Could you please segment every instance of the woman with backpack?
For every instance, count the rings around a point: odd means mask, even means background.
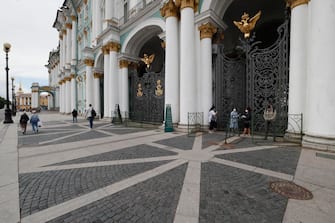
[[[93,128],[93,122],[94,118],[96,115],[96,113],[91,104],[89,104],[89,108],[86,110],[85,117],[86,118],[89,120],[89,124],[91,129]]]

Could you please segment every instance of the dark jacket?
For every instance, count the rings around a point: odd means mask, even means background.
[[[21,115],[20,119],[20,123],[22,124],[26,124],[28,122],[29,118],[27,114],[25,113]]]

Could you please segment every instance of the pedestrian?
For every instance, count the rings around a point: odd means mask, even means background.
[[[270,126],[273,128],[273,121],[275,120],[276,116],[276,111],[273,107],[272,104],[269,104],[265,110],[264,109],[263,117],[265,121],[265,129],[266,127],[265,135],[265,139],[264,137],[265,141],[267,139]],[[274,138],[275,141],[275,134],[273,134]]]
[[[243,133],[246,137],[246,135],[250,136],[250,132],[251,118],[251,112],[249,106],[248,109],[247,107],[241,117],[243,122],[243,129],[244,127]]]
[[[40,122],[39,116],[37,115],[35,110],[32,110],[32,114],[33,114],[30,119],[30,122],[32,126],[32,129],[34,133],[38,133],[38,122]]]
[[[93,124],[94,114],[95,112],[91,104],[89,104],[89,108],[87,109],[85,114],[85,118],[89,120],[89,125],[91,129],[93,128]]]
[[[238,132],[238,123],[239,115],[236,109],[237,108],[233,108],[232,112],[230,114],[230,131],[234,132],[232,133]]]
[[[23,109],[23,113],[20,117],[20,124],[23,135],[24,134],[26,133],[26,129],[28,121],[29,121],[29,117],[26,113],[25,109]]]
[[[217,112],[215,106],[213,105],[210,109],[208,115],[209,129],[209,133],[213,133],[213,131],[215,131],[217,127]]]
[[[73,119],[73,123],[75,122],[79,122],[77,120],[77,117],[78,113],[76,109],[73,109],[72,114]]]

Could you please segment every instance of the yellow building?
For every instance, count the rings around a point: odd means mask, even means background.
[[[22,85],[20,83],[20,86],[15,96],[16,100],[16,107],[17,111],[24,111],[22,110],[30,111],[32,107],[32,94],[30,93],[24,93],[22,89]],[[48,108],[48,95],[43,95],[43,94],[39,96],[39,100],[40,108],[47,110]]]

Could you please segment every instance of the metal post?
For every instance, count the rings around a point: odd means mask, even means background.
[[[8,43],[4,43],[3,45],[5,53],[6,53],[6,69],[5,67],[6,73],[6,104],[5,115],[5,119],[3,123],[6,124],[13,123],[11,109],[10,111],[9,104],[9,88],[8,73],[9,69],[8,66],[8,53],[10,50],[11,45]]]

